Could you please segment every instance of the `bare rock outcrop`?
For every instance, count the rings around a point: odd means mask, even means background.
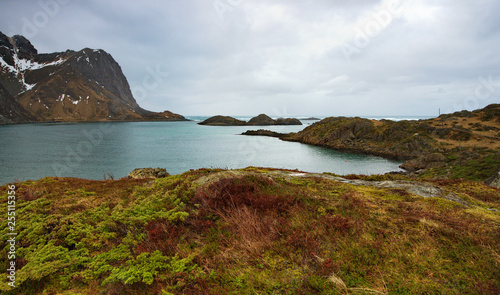
[[[129,173],[128,178],[137,179],[154,178],[154,179],[158,178],[162,178],[170,176],[170,174],[163,168],[138,168],[133,170],[133,171]]]

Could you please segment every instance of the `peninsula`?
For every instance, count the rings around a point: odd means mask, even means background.
[[[360,118],[334,117],[326,118],[309,126],[297,133],[283,134],[266,130],[248,130],[244,135],[256,135],[277,137],[283,140],[299,142],[344,151],[368,154],[406,161],[401,167],[412,173],[425,177],[431,176],[453,178],[461,178],[496,183],[499,176],[500,162],[500,104],[493,104],[475,111],[464,111],[442,115],[437,118],[415,121],[408,121],[372,120]]]

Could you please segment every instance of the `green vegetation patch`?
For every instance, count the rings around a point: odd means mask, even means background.
[[[500,191],[472,181],[454,180],[433,180],[435,185],[466,200],[475,206],[470,208],[442,199],[419,197],[401,189],[383,189],[345,184],[316,177],[285,177],[286,171],[254,167],[245,170],[231,171],[203,169],[152,181],[123,180],[91,181],[63,178],[55,178],[16,184],[18,197],[17,242],[17,286],[13,289],[6,284],[6,277],[1,278],[0,287],[4,294],[498,294],[500,290],[500,244],[500,214],[490,208],[500,208]],[[353,176],[349,178],[380,181],[405,178],[397,175],[375,176]],[[0,256],[7,257],[9,245],[4,240],[0,244]],[[1,203],[7,202],[6,186],[0,188]],[[6,269],[9,262],[3,258],[0,267]],[[2,220],[2,235],[6,234],[6,221]]]

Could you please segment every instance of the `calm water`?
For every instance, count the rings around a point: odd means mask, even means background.
[[[17,180],[37,179],[48,176],[62,176],[92,179],[102,179],[106,176],[111,175],[116,178],[124,177],[135,168],[146,167],[165,167],[169,173],[176,174],[199,168],[239,168],[254,166],[295,169],[310,172],[333,172],[339,174],[376,174],[399,170],[399,162],[392,161],[377,157],[343,153],[298,143],[280,141],[276,138],[243,136],[239,134],[249,129],[263,128],[201,126],[193,122],[129,122],[119,123],[39,124],[0,126],[0,185]],[[306,126],[273,126],[263,127],[278,132],[298,132]],[[305,125],[312,122],[304,121]]]

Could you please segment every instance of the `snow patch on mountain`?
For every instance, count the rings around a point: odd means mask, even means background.
[[[6,63],[3,59],[3,58],[0,57],[0,65],[3,69],[7,69],[10,73],[11,72],[17,73],[16,68]]]
[[[20,92],[23,93],[32,89],[37,85],[35,84],[28,84],[25,80],[25,72],[34,70],[38,70],[48,66],[55,66],[63,64],[67,60],[62,58],[51,62],[43,63],[39,63],[32,60],[20,58],[17,53],[18,52],[14,52],[13,57],[14,62],[14,66],[10,65],[0,56],[0,66],[4,71],[12,73],[19,81],[23,86],[24,90]]]
[[[65,59],[61,58],[61,59],[51,62],[40,64],[39,64],[35,62],[29,70],[37,70],[46,67],[51,66],[55,66],[63,64],[68,59]]]
[[[5,65],[13,72],[17,74],[21,72],[29,71],[34,70],[38,70],[48,66],[55,66],[63,64],[67,59],[62,58],[55,61],[44,63],[39,63],[31,60],[23,59],[19,59],[17,54],[14,54],[15,67],[9,65],[2,59],[0,59],[2,66]]]

